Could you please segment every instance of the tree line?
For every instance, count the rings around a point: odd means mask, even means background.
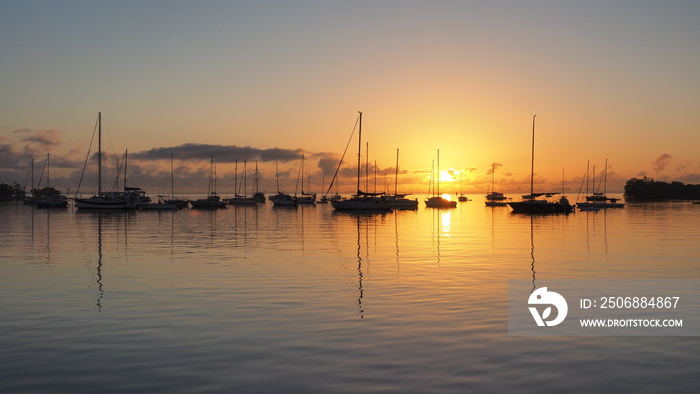
[[[627,181],[624,188],[625,192],[625,197],[628,199],[652,201],[655,200],[683,199],[688,200],[700,200],[700,185],[696,184],[686,184],[676,181],[670,182],[656,181],[645,176],[642,178],[633,178]]]
[[[0,183],[0,201],[21,200],[27,197],[27,194],[24,187],[14,181],[13,185],[9,185],[5,183]],[[51,196],[56,196],[61,195],[59,191],[53,187],[45,187],[41,189],[33,188],[30,192],[31,196],[37,199],[45,198]]]

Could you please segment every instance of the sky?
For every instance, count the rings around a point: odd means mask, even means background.
[[[589,161],[599,181],[607,160],[607,190],[620,192],[627,178],[647,176],[658,180],[700,183],[700,3],[693,1],[413,1],[407,0],[353,1],[73,1],[2,0],[0,10],[0,183],[28,185],[30,161],[35,158],[35,184],[48,153],[52,187],[75,192],[87,155],[94,156],[96,142],[90,147],[99,111],[102,115],[105,184],[117,177],[116,164],[128,148],[127,181],[156,195],[168,187],[170,153],[174,156],[175,187],[186,192],[206,192],[213,154],[219,193],[234,193],[235,160],[240,180],[244,160],[250,178],[258,161],[260,188],[274,193],[278,171],[281,188],[292,193],[298,186],[302,153],[305,157],[304,179],[315,192],[324,192],[349,141],[339,180],[341,193],[355,191],[358,111],[362,111],[362,168],[370,167],[369,189],[393,191],[397,149],[399,149],[399,192],[427,193],[439,149],[442,190],[484,193],[490,186],[494,166],[496,189],[508,192],[529,191],[531,134],[535,114],[535,189],[560,190],[563,182],[570,196],[580,189]],[[85,176],[80,190],[93,187]]]

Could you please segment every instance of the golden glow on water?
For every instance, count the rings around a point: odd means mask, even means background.
[[[440,227],[442,235],[449,236],[451,235],[451,228],[452,210],[442,210],[438,212],[440,213]]]
[[[392,391],[404,391],[408,384],[427,388],[439,380],[449,393],[463,391],[465,374],[477,385],[499,383],[496,392],[512,392],[523,386],[542,386],[548,378],[532,373],[528,365],[537,364],[549,371],[560,367],[578,387],[585,387],[600,360],[615,359],[616,363],[645,376],[658,372],[658,364],[643,367],[628,361],[651,356],[675,367],[674,376],[695,376],[698,347],[676,338],[627,341],[607,338],[534,340],[507,336],[506,305],[508,279],[528,279],[538,288],[557,278],[700,278],[697,240],[700,235],[700,213],[690,204],[630,205],[621,210],[534,217],[512,214],[508,207],[486,207],[479,199],[450,209],[425,209],[375,214],[335,212],[329,204],[280,210],[267,205],[201,211],[105,213],[38,210],[20,205],[1,206],[0,239],[0,302],[6,335],[0,341],[6,353],[9,384],[21,388],[47,373],[53,382],[81,381],[87,372],[119,391],[129,391],[121,377],[146,372],[140,391],[193,391],[205,375],[213,391],[289,391],[275,385],[276,380],[303,371],[302,392],[341,392],[352,386],[358,376],[370,376]],[[172,381],[147,377],[180,374],[187,367],[193,376]],[[411,373],[428,365],[459,365],[461,369],[435,368],[413,377]],[[607,368],[595,377],[615,382],[619,368]],[[399,373],[375,376],[377,363],[393,366]],[[133,360],[133,348],[147,349],[147,358]],[[100,342],[103,352],[75,352],[83,346],[91,349]],[[625,387],[630,391],[648,390],[648,383]],[[80,363],[66,366],[59,361],[78,356]],[[504,374],[522,376],[517,383],[504,378]],[[47,360],[44,355],[48,346],[56,356]],[[30,368],[39,361],[44,367],[40,370]]]

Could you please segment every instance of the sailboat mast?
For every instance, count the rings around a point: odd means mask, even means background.
[[[440,159],[439,150],[438,148],[437,155],[437,195],[440,196]]]
[[[255,187],[255,193],[258,193],[259,191],[259,187],[258,168],[258,163],[256,159],[255,170],[255,177],[254,181]]]
[[[276,185],[278,194],[280,192],[279,183],[279,175],[278,166],[278,162],[279,161],[275,160],[276,174]]]
[[[362,113],[360,110],[359,115],[359,129],[358,148],[357,171],[357,194],[359,195],[361,194],[360,187],[361,165],[361,161],[362,131]]]
[[[586,180],[586,193],[587,195],[590,194],[589,190],[590,190],[589,186],[590,180],[589,182],[589,178],[590,160],[587,161]]]
[[[606,194],[607,182],[607,171],[608,165],[607,167],[608,160],[607,158],[605,162],[604,177],[604,192],[602,193]]]
[[[101,111],[98,114],[98,194],[99,196],[102,192],[102,158],[101,135]]]
[[[214,163],[213,154],[211,155],[210,164],[210,178],[208,188],[208,195],[211,195],[213,190],[212,190],[214,179]]]
[[[173,158],[173,154],[171,153],[170,157],[170,161],[171,179],[171,198],[175,198],[174,195],[174,177]]]
[[[126,191],[127,185],[127,166],[128,154],[128,150],[129,149],[125,150],[125,153],[124,158],[125,156],[124,165],[124,178],[123,182],[124,186],[124,191]]]
[[[49,163],[50,159],[50,153],[47,153],[47,189],[50,185],[49,177],[50,175],[50,167]]]
[[[533,115],[532,139],[531,158],[531,184],[530,195],[532,196],[534,193],[534,160],[535,144],[534,146],[535,138],[535,121],[536,115]]]
[[[366,162],[365,181],[365,187],[367,193],[369,189],[369,146],[367,141],[366,146]]]
[[[237,176],[238,162],[236,158],[235,160],[234,180],[234,195],[237,197],[240,190],[240,187],[238,183]]]
[[[377,191],[377,163],[375,159],[374,166],[374,193],[378,192]]]
[[[305,158],[304,154],[302,154],[301,173],[301,190],[302,196],[305,194],[303,185],[304,171],[304,164]]]
[[[593,166],[592,183],[592,187],[593,193],[596,193],[599,188],[600,183],[599,181],[598,188],[596,188],[595,181],[596,167],[595,163]]]
[[[398,174],[399,158],[399,148],[397,148],[396,164],[395,171],[395,193],[393,194],[397,195]]]

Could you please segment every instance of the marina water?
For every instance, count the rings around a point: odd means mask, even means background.
[[[626,208],[560,215],[534,216],[513,214],[508,207],[487,208],[480,197],[449,210],[429,209],[373,214],[342,214],[325,205],[280,209],[268,204],[212,210],[187,209],[174,212],[84,212],[76,209],[42,210],[12,202],[0,205],[0,392],[133,393],[293,392],[306,393],[417,392],[696,392],[699,383],[700,337],[509,337],[507,310],[508,279],[527,279],[540,288],[553,278],[700,279],[700,206],[688,202],[628,203]]]

